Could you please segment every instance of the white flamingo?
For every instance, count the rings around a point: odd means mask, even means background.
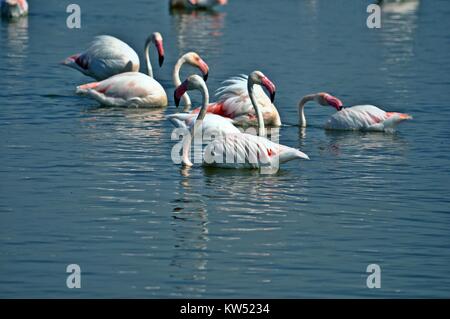
[[[227,0],[170,0],[170,4],[171,8],[184,8],[197,9],[195,8],[202,9],[209,9],[217,5],[223,5],[227,4]]]
[[[28,4],[26,0],[1,0],[0,5],[1,15],[6,18],[12,18],[12,19],[27,15],[28,13]]]
[[[257,117],[251,100],[249,96],[247,87],[248,77],[244,75],[231,78],[223,82],[224,86],[218,89],[216,93],[217,102],[213,103],[208,106],[207,112],[216,114],[233,119],[235,124],[241,126],[257,126]],[[263,117],[265,125],[276,127],[281,126],[281,120],[277,109],[273,103],[274,96],[268,97],[260,86],[254,88],[254,98],[260,107]],[[262,84],[268,91],[275,90],[272,83],[264,82]],[[192,112],[198,112],[198,108]]]
[[[187,95],[186,91],[193,87],[201,91],[203,98],[203,104],[199,113],[200,114],[186,113],[177,113],[166,116],[167,119],[171,121],[174,126],[182,128],[186,128],[192,130],[195,125],[197,118],[201,119],[202,125],[201,124],[202,134],[215,135],[213,136],[224,135],[230,133],[238,133],[241,131],[233,125],[233,121],[234,120],[210,113],[206,113],[207,107],[209,104],[209,92],[205,82],[202,80],[197,80],[194,76],[193,80],[189,77],[186,81],[180,84],[177,88],[174,94],[175,103],[178,108],[180,101],[180,99]]]
[[[255,84],[262,85],[270,81],[261,71],[253,71],[248,78],[248,87],[249,95],[256,112],[259,126],[258,129],[258,136],[245,133],[227,133],[214,139],[205,149],[204,165],[227,168],[270,168],[272,173],[278,170],[278,164],[282,163],[295,159],[310,159],[307,155],[296,149],[275,143],[269,140],[263,136],[265,131],[263,117],[254,94],[253,88]],[[192,75],[180,86],[176,89],[175,94],[176,99],[182,96],[186,90],[191,90],[200,89],[203,95],[203,106],[201,111],[195,121],[196,124],[192,126],[191,135],[194,136],[194,129],[203,123],[208,103],[208,97],[206,87],[203,80],[197,75]],[[186,138],[184,144],[182,158],[183,165],[188,166],[193,165],[189,158],[190,146],[192,142],[191,138]],[[232,158],[235,160],[229,161],[225,161],[224,154],[226,158]],[[210,125],[206,119],[206,125]]]
[[[167,107],[168,101],[166,93],[162,86],[152,76],[152,70],[149,58],[147,53],[147,59],[148,75],[138,72],[127,72],[118,74],[99,82],[88,83],[77,87],[76,92],[78,94],[88,96],[107,106],[140,107]]]
[[[359,105],[351,107],[343,107],[343,103],[337,98],[324,92],[304,96],[299,103],[299,126],[306,127],[306,119],[304,111],[305,104],[311,101],[314,101],[323,106],[329,106],[333,107],[338,111],[329,118],[325,124],[325,129],[336,130],[350,130],[373,131],[393,131],[397,125],[406,120],[412,119],[411,115],[395,112],[386,112],[375,106],[371,105]]]
[[[209,69],[208,65],[206,63],[197,53],[193,52],[188,52],[179,58],[177,62],[174,67],[172,76],[175,87],[181,86],[180,73],[181,66],[186,63],[194,67],[199,68],[203,75],[204,80],[206,81],[208,77]],[[184,109],[185,111],[189,110],[191,106],[191,102],[190,98],[186,92],[182,97],[184,105]]]
[[[86,75],[94,78],[97,80],[103,80],[120,73],[131,72],[139,72],[140,64],[139,58],[136,52],[124,42],[112,36],[102,35],[94,38],[89,47],[86,51],[71,56],[64,60],[62,64],[75,69]],[[146,64],[149,76],[153,78],[153,72],[149,57],[149,47],[153,41],[157,49],[159,57],[159,65],[161,66],[164,60],[164,51],[161,33],[155,32],[147,38],[145,45],[145,54]]]

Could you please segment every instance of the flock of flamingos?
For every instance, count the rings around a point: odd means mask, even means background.
[[[211,102],[206,84],[209,68],[206,62],[195,52],[189,52],[179,58],[173,69],[173,80],[175,87],[174,97],[176,106],[183,102],[183,112],[169,115],[166,118],[177,127],[188,129],[192,134],[194,129],[201,129],[202,133],[215,137],[207,147],[213,150],[208,157],[205,152],[204,165],[233,168],[260,168],[264,166],[274,167],[281,163],[296,159],[309,159],[306,154],[296,149],[275,143],[266,138],[265,126],[277,127],[281,126],[281,119],[274,102],[276,87],[268,77],[259,71],[254,71],[247,76],[241,75],[226,80],[217,92],[215,102]],[[62,64],[79,71],[97,81],[78,86],[75,90],[77,94],[87,96],[107,106],[159,108],[168,106],[167,92],[153,76],[149,53],[150,46],[154,45],[159,57],[159,67],[164,63],[164,52],[163,39],[160,33],[154,32],[145,43],[146,74],[140,72],[140,63],[137,53],[123,41],[108,35],[97,36],[85,51],[73,55],[64,60]],[[409,115],[395,112],[387,112],[373,105],[359,105],[345,108],[341,100],[325,92],[305,95],[300,101],[298,106],[299,114],[298,123],[300,127],[306,127],[305,106],[308,102],[315,102],[319,105],[333,107],[337,111],[325,122],[324,129],[392,132],[399,123],[413,118]],[[227,0],[169,0],[172,6],[189,8],[204,7],[226,4]],[[28,9],[26,0],[2,0],[2,14],[17,15],[26,14]],[[191,75],[182,83],[179,75],[181,67],[186,63],[199,69],[203,76]],[[202,106],[191,110],[191,101],[186,91],[199,90],[203,97]],[[190,151],[192,139],[188,138],[183,144],[182,165],[191,166]],[[235,160],[231,162],[215,161],[214,154],[222,154],[232,152],[232,156]],[[258,135],[241,132],[238,127],[257,126]],[[256,160],[250,159],[251,154],[257,154]],[[263,88],[267,90],[270,96],[266,95]]]

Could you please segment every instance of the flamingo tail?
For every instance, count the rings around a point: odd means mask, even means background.
[[[84,95],[88,94],[89,90],[95,89],[99,84],[99,82],[93,82],[91,83],[90,83],[78,86],[76,89],[76,94]]]

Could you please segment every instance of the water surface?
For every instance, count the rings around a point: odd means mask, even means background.
[[[366,2],[312,0],[304,1],[234,0],[214,13],[203,12],[171,15],[165,1],[78,1],[82,10],[82,29],[67,30],[64,1],[30,1],[30,16],[16,23],[0,22],[0,40],[0,291],[0,297],[151,297],[450,297],[450,243],[449,174],[450,60],[449,23],[450,3],[445,0],[412,2],[405,8],[388,7],[383,11],[382,29],[371,30],[366,27]],[[276,175],[264,176],[252,171],[206,169],[198,166],[186,171],[171,162],[171,124],[163,117],[176,111],[172,101],[166,110],[115,109],[98,107],[95,101],[73,95],[75,86],[92,80],[57,63],[84,48],[94,35],[109,34],[121,38],[135,48],[142,60],[145,37],[153,31],[160,31],[165,38],[166,60],[162,69],[155,67],[155,75],[172,97],[171,69],[180,54],[195,49],[208,63],[211,69],[208,85],[212,92],[228,77],[260,69],[276,83],[278,90],[276,103],[285,126],[281,130],[281,143],[302,149],[312,160],[287,162]],[[312,104],[306,108],[309,127],[303,132],[296,125],[298,100],[305,94],[324,90],[339,96],[347,106],[368,102],[389,110],[413,114],[415,120],[402,125],[396,134],[326,132],[321,127],[333,110]],[[375,262],[382,268],[382,289],[371,290],[366,287],[366,267]],[[74,262],[82,268],[82,289],[67,289],[65,267]],[[199,105],[201,97],[195,92],[192,99]],[[183,77],[195,70],[185,67]]]

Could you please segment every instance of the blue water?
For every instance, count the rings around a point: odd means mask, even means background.
[[[214,13],[169,13],[166,1],[77,1],[82,11],[82,29],[66,28],[65,1],[30,0],[30,16],[15,23],[0,23],[0,297],[140,297],[153,298],[182,297],[450,297],[450,155],[449,151],[450,83],[449,0],[421,1],[383,8],[381,29],[366,28],[366,1],[322,0],[294,1],[232,0]],[[166,110],[115,109],[100,107],[94,101],[74,95],[75,86],[92,80],[75,71],[58,65],[60,60],[85,48],[95,34],[114,34],[134,47],[141,57],[146,36],[159,30],[165,38],[166,60],[162,69],[155,67],[155,76],[172,96],[171,70],[179,55],[191,49],[199,52],[211,68],[208,86],[212,92],[228,77],[260,69],[276,83],[278,89],[276,103],[285,126],[281,130],[281,143],[302,149],[312,160],[287,162],[276,175],[264,176],[252,171],[212,170],[198,166],[186,171],[170,160],[172,126],[163,116],[176,111],[172,100]],[[370,102],[386,110],[410,113],[415,119],[400,126],[396,134],[327,132],[320,127],[334,111],[312,104],[305,108],[309,126],[303,133],[296,125],[298,100],[305,94],[326,90],[342,99],[347,106]],[[76,263],[82,268],[81,290],[66,288],[66,265]],[[366,267],[373,262],[381,266],[381,289],[366,288]],[[202,96],[194,92],[193,101],[199,105]],[[183,77],[195,70],[186,66]]]

